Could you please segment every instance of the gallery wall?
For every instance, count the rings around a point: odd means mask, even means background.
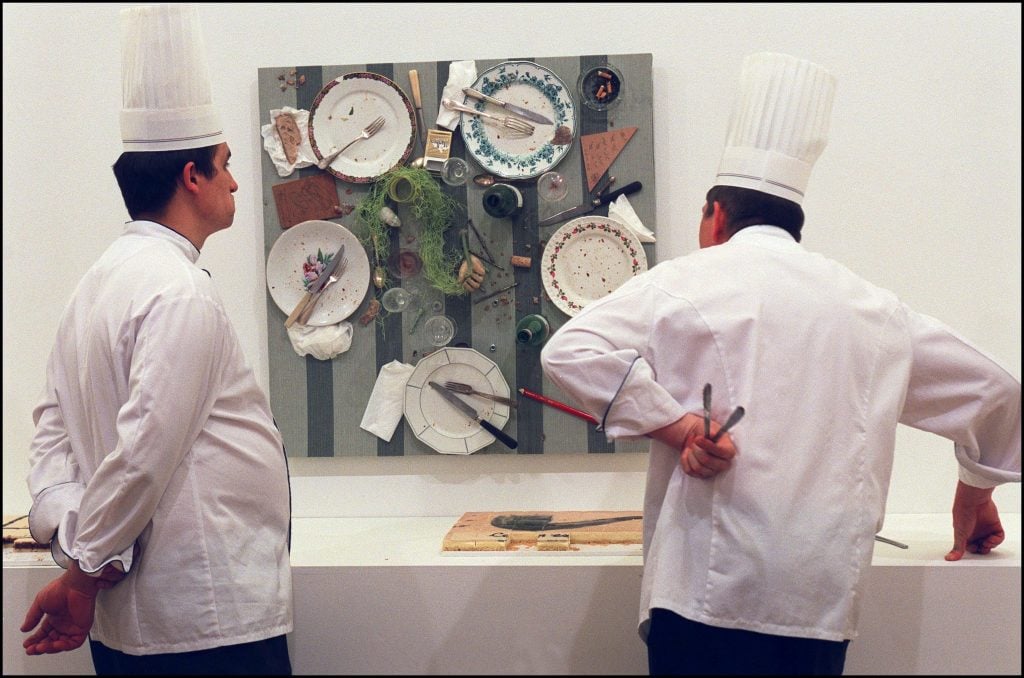
[[[259,127],[269,119],[257,102],[256,70],[269,65],[512,58],[594,53],[652,53],[659,261],[696,249],[698,213],[718,163],[742,59],[749,53],[771,49],[810,59],[834,71],[838,83],[829,144],[814,170],[808,190],[804,244],[843,263],[951,326],[1020,378],[1021,240],[1020,197],[1020,5],[1003,4],[774,4],[546,3],[200,4],[216,100],[232,147],[232,169],[239,184],[235,225],[207,241],[199,264],[211,271],[246,352],[265,388],[268,382]],[[128,220],[110,168],[120,151],[118,117],[121,101],[118,11],[124,4],[3,4],[3,422],[4,514],[23,514],[31,503],[24,482],[34,406],[43,387],[46,361],[62,309],[81,276]],[[495,507],[635,509],[642,495],[645,454],[454,458],[295,460],[296,512],[364,516],[382,495],[393,498],[383,510],[395,515],[446,515]],[[919,513],[947,511],[951,501],[956,469],[951,442],[901,428],[888,511]],[[997,500],[1009,510],[1020,511],[1019,485],[998,489]]]

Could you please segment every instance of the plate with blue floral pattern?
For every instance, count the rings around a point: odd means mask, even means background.
[[[553,124],[534,123],[534,132],[530,135],[517,134],[495,119],[463,113],[460,128],[467,149],[472,157],[488,172],[507,179],[525,179],[539,176],[557,165],[569,151],[577,133],[577,114],[571,91],[559,77],[547,68],[528,61],[507,61],[488,69],[474,83],[473,88],[499,100],[529,109],[553,120]],[[464,104],[482,112],[498,116],[513,115],[500,106],[468,98]]]

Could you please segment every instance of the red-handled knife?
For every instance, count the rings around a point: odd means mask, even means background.
[[[617,190],[601,195],[601,196],[579,206],[563,211],[539,221],[538,225],[542,227],[552,225],[593,211],[598,207],[609,203],[613,201],[621,195],[627,195],[635,193],[642,189],[642,183],[638,181],[629,184]]]

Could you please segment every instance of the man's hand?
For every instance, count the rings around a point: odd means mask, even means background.
[[[703,417],[688,413],[674,423],[651,432],[649,436],[681,450],[680,461],[684,473],[694,478],[709,479],[729,469],[737,451],[728,432],[716,443],[703,436]],[[722,427],[716,422],[712,421],[711,431],[712,436]]]
[[[76,561],[72,561],[71,566],[62,576],[52,581],[39,591],[29,609],[20,630],[26,633],[39,626],[34,633],[22,643],[27,655],[33,655],[69,651],[78,648],[85,642],[94,620],[95,598],[101,588],[110,588],[123,578],[124,573],[120,573],[120,578],[105,568],[103,578],[91,577],[80,570]]]
[[[956,561],[962,558],[965,552],[987,554],[1005,540],[1005,534],[1000,521],[997,508],[991,498],[993,488],[984,489],[974,487],[958,481],[952,512],[954,533],[954,543],[952,549],[945,556],[946,561]]]

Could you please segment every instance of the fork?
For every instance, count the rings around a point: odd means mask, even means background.
[[[501,116],[490,114],[462,104],[460,104],[449,98],[443,98],[442,103],[447,109],[484,117],[493,119],[499,121],[503,126],[512,130],[520,134],[528,136],[533,134],[535,129],[533,125],[517,118],[506,116]]]
[[[308,322],[319,299],[327,289],[331,285],[339,280],[343,272],[347,262],[343,259],[333,273],[329,276],[327,281],[321,289],[315,294],[297,319],[298,323],[304,325]]]
[[[462,394],[471,395],[475,395],[483,397],[499,403],[505,404],[514,408],[519,404],[515,401],[501,396],[475,390],[471,385],[459,382],[451,381],[447,381],[443,384],[448,390]]]
[[[374,135],[384,126],[385,122],[384,116],[379,116],[363,129],[359,136],[358,136],[339,150],[329,153],[320,160],[317,165],[319,169],[325,169],[344,151],[353,144],[361,140],[370,138]]]

